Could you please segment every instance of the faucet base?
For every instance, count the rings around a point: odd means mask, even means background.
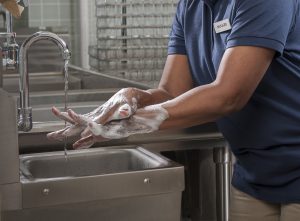
[[[31,130],[33,125],[32,124],[32,108],[30,107],[26,108],[19,108],[18,111],[18,117],[19,115],[18,123],[18,127],[19,131],[22,131],[27,132]]]

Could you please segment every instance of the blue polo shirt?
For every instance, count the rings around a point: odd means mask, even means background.
[[[228,48],[239,46],[252,46],[268,48],[275,50],[276,55],[255,92],[244,108],[240,111],[220,119],[217,123],[221,132],[228,141],[237,159],[235,166],[232,184],[237,188],[259,199],[277,203],[300,203],[300,9],[298,0],[181,0],[178,5],[177,11],[171,30],[168,50],[168,54],[182,54],[187,55],[192,75],[196,86],[208,84],[214,81],[224,52]],[[232,29],[217,34],[213,27],[214,23],[228,19]]]

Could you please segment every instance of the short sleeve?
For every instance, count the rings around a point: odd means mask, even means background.
[[[180,0],[180,1],[177,6],[177,9],[175,17],[174,17],[172,26],[169,38],[168,49],[168,54],[186,54],[185,40],[184,33],[184,19],[186,0]]]
[[[236,3],[235,14],[233,18],[231,32],[227,38],[227,48],[238,46],[255,46],[269,48],[274,50],[280,54],[283,52],[290,31],[293,26],[296,8],[296,0],[237,0]]]

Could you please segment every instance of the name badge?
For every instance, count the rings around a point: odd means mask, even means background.
[[[229,19],[227,19],[214,23],[214,28],[216,33],[219,33],[227,31],[232,29]]]

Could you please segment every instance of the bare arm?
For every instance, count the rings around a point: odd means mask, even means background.
[[[273,58],[275,52],[269,49],[256,47],[243,46],[227,49],[225,52],[219,68],[216,80],[210,84],[197,87],[161,105],[169,112],[169,118],[159,127],[162,129],[178,127],[182,128],[213,121],[223,116],[239,110],[247,103],[256,88],[263,77]]]
[[[57,108],[53,107],[52,112],[60,119],[68,121],[72,126],[67,127],[62,130],[52,132],[47,135],[48,139],[62,140],[66,137],[71,137],[81,135],[79,136],[84,137],[74,144],[74,148],[82,148],[91,146],[95,140],[100,140],[103,138],[95,138],[91,135],[90,128],[86,125],[91,121],[103,125],[113,120],[125,119],[132,115],[140,108],[154,104],[161,103],[171,99],[191,89],[193,85],[186,56],[182,55],[169,55],[167,59],[162,79],[158,88],[156,89],[151,89],[146,91],[135,88],[126,88],[119,91],[106,102],[91,112],[81,116],[70,110],[66,113],[60,112]]]
[[[176,128],[182,128],[200,124],[215,120],[220,117],[239,110],[247,103],[259,83],[263,77],[273,58],[275,52],[269,49],[254,47],[243,46],[227,49],[221,62],[216,80],[210,84],[191,89],[193,85],[186,56],[175,55],[168,58],[164,74],[158,89],[146,91],[141,91],[142,95],[138,99],[139,107],[145,106],[147,107],[139,109],[129,118],[117,122],[111,122],[106,120],[107,124],[103,124],[101,118],[91,121],[75,113],[69,112],[69,116],[80,125],[87,126],[86,130],[90,135],[84,133],[83,138],[79,140],[74,144],[74,148],[79,148],[91,146],[94,142],[103,140],[103,137],[111,139],[116,139],[139,133],[148,133],[159,129]],[[123,101],[123,93],[116,95],[117,101],[119,95]],[[158,105],[150,105],[158,102]],[[64,137],[66,132],[62,132]],[[163,103],[159,102],[169,100]],[[112,119],[121,119],[117,117]]]
[[[157,89],[152,89],[145,91],[140,90],[136,89],[131,89],[133,93],[138,93],[140,97],[139,100],[139,107],[142,107],[154,104],[161,103],[174,98],[188,91],[193,87],[193,83],[190,72],[187,56],[183,55],[169,55],[167,58],[162,78]]]

